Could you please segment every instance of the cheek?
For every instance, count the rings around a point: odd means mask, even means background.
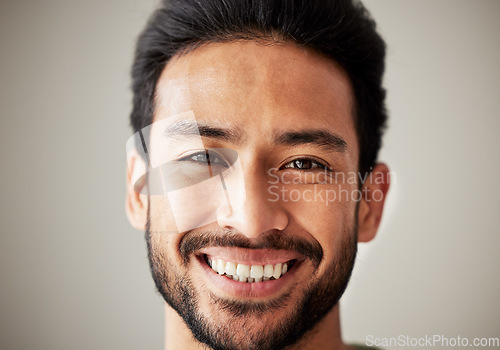
[[[310,186],[310,188],[302,188],[300,192],[302,196],[301,200],[282,202],[286,209],[290,214],[292,221],[297,224],[299,230],[308,234],[320,244],[323,250],[325,261],[331,261],[336,253],[338,248],[348,235],[355,234],[353,231],[355,227],[356,198],[351,198],[351,193],[356,190],[356,186],[350,186],[344,185],[340,189],[333,186]],[[299,192],[297,187],[295,193]]]
[[[149,227],[150,242],[154,253],[165,258],[166,256],[170,260],[174,257],[177,259],[181,259],[177,248],[182,237],[182,235],[178,233],[176,226],[176,222],[170,207],[164,197],[158,196],[151,196],[150,203],[150,218]]]
[[[221,182],[222,176],[213,176],[203,167],[196,167],[192,172],[198,171],[203,174],[195,178],[190,182],[180,185],[175,188],[167,188],[173,183],[166,181],[171,179],[159,179],[156,186],[163,195],[155,195],[150,197],[151,201],[150,205],[151,209],[151,228],[160,231],[170,233],[177,233],[190,231],[207,225],[217,221],[217,214],[226,207],[238,199],[234,194],[234,189],[227,177],[225,176],[226,183]],[[190,173],[182,173],[177,177],[187,179]],[[226,186],[228,190],[225,191]]]
[[[171,235],[177,233],[176,223],[173,211],[172,212],[171,207],[168,202],[164,196],[150,196],[149,209],[149,222],[150,226],[149,229],[151,233],[156,234],[162,234]]]

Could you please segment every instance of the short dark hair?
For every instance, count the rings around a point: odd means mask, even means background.
[[[162,6],[154,13],[138,40],[132,72],[133,108],[131,115],[131,126],[137,131],[152,123],[156,85],[166,64],[173,56],[190,50],[206,43],[221,42],[229,42],[237,40],[259,40],[274,41],[278,38],[311,49],[336,61],[347,73],[353,88],[355,101],[355,122],[360,148],[359,172],[370,172],[376,161],[387,118],[385,106],[385,91],[382,85],[385,62],[385,43],[377,32],[375,23],[361,2],[353,0],[163,0]]]

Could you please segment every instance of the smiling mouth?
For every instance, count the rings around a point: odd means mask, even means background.
[[[207,254],[203,254],[204,260],[213,271],[220,275],[232,280],[247,283],[253,283],[276,280],[278,279],[292,269],[297,261],[296,259],[289,260],[282,263],[261,265],[253,265],[239,264],[235,262],[227,261],[220,259],[210,258]]]

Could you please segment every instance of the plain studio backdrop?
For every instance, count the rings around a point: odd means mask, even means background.
[[[0,224],[0,349],[76,350],[81,349],[161,349],[163,345],[163,304],[150,276],[143,233],[131,229],[124,212],[126,159],[125,142],[132,132],[128,125],[131,101],[129,72],[136,38],[158,2],[151,0],[78,1],[72,0],[0,1],[0,107],[1,201]],[[386,84],[388,92],[389,127],[380,157],[394,173],[386,211],[378,236],[372,243],[361,245],[353,277],[341,304],[344,340],[364,343],[367,336],[380,337],[442,335],[449,337],[500,337],[500,268],[499,191],[500,71],[500,2],[495,0],[365,0],[388,45]]]

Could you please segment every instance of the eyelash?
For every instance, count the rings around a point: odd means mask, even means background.
[[[295,169],[301,171],[306,171],[323,170],[331,171],[331,170],[328,166],[317,160],[312,158],[306,157],[302,157],[304,158],[297,158],[290,161],[281,167],[283,169]],[[311,167],[306,169],[302,169],[294,167],[289,165],[292,164],[297,165],[294,163],[300,161],[305,162],[303,161],[311,162]]]
[[[309,171],[322,170],[331,171],[332,169],[328,166],[321,162],[313,158],[309,157],[303,157],[301,158],[297,158],[290,161],[281,167],[280,169],[294,169],[300,171]],[[228,166],[228,163],[221,156],[214,152],[207,150],[201,151],[190,154],[178,160],[181,161],[190,161],[190,162],[206,164],[210,163],[211,166],[219,165]],[[298,165],[295,163],[300,161],[304,162],[311,162],[310,168],[302,169],[290,165]],[[209,161],[203,161],[192,159],[197,156],[201,156],[208,157]]]
[[[214,152],[208,151],[210,150],[207,150],[203,151],[192,153],[178,160],[181,161],[188,161],[196,163],[209,164],[209,162],[211,166],[217,165],[221,165],[228,166],[227,162],[225,161],[223,157]],[[209,161],[201,161],[193,159],[193,158],[197,156],[202,156],[206,157]]]

